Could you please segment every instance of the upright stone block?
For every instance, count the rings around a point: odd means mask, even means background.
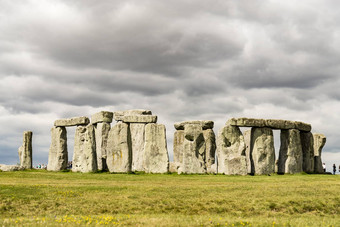
[[[314,172],[314,143],[313,134],[310,132],[300,132],[302,149],[303,157],[303,164],[302,168],[304,172],[310,173]]]
[[[251,144],[250,146],[251,136],[251,129],[248,130],[244,131],[243,136],[244,136],[244,140],[246,148],[245,152],[246,154],[247,169],[247,173],[250,174],[254,173],[255,172],[254,168],[252,172],[252,166],[254,166],[253,162],[252,164],[251,162],[252,158],[250,156],[250,148]]]
[[[174,157],[174,165],[176,169],[176,173],[179,168],[180,167],[183,160],[184,144],[184,130],[176,130],[174,134],[173,149]]]
[[[250,162],[252,166],[252,173],[259,175],[270,174],[274,173],[275,169],[275,151],[274,146],[273,131],[269,128],[251,128],[251,137],[250,158]]]
[[[225,127],[221,128],[218,135],[217,146],[218,171],[218,173],[223,173],[227,175],[246,175],[247,173],[246,155],[245,152],[246,148],[243,135],[238,126],[226,125]]]
[[[25,131],[23,134],[23,143],[21,147],[18,150],[20,162],[20,166],[21,166],[27,169],[31,169],[32,167],[32,137],[33,133],[30,131]]]
[[[103,123],[97,123],[94,125],[95,129],[96,147],[97,165],[97,169],[100,170],[105,170],[107,169],[106,160],[107,155],[106,153],[107,143],[109,132],[111,127],[109,123],[105,122],[101,122]]]
[[[131,171],[132,157],[132,148],[130,131],[128,123],[119,122],[112,127],[109,133],[108,139],[107,150],[107,157],[106,159],[108,168],[110,172],[123,173],[127,173]]]
[[[145,171],[144,167],[143,166],[144,153],[145,133],[145,124],[131,123],[130,126],[131,137],[132,151],[132,171]]]
[[[52,171],[59,171],[67,169],[68,158],[67,141],[67,132],[65,127],[53,127],[51,130],[51,145],[50,145],[48,161],[47,170]]]
[[[93,172],[97,171],[96,145],[94,127],[93,125],[89,125],[87,126],[78,126],[75,135],[74,150],[72,168],[73,173],[74,172],[82,172],[84,173],[89,172]]]
[[[281,143],[279,155],[278,166],[278,172],[281,173],[289,173],[291,174],[298,173],[302,172],[302,163],[303,159],[302,154],[302,148],[300,136],[300,131],[296,129],[292,129],[288,130],[281,130],[281,136],[280,134]]]
[[[214,131],[211,129],[205,129],[207,130],[203,130],[203,134],[205,142],[205,149],[206,147],[205,156],[205,160],[206,168],[208,173],[214,173],[214,168],[212,168],[212,166],[215,162],[216,143],[216,140]]]
[[[169,170],[169,158],[167,149],[166,134],[166,130],[164,125],[152,123],[145,126],[145,142],[143,159],[143,163],[144,171],[148,173],[167,173]]]
[[[314,145],[314,172],[317,173],[324,173],[324,170],[323,170],[321,157],[322,149],[324,146],[326,142],[326,137],[322,134],[315,133],[314,135],[313,133]]]

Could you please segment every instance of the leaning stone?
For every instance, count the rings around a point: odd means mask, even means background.
[[[106,151],[107,155],[106,160],[108,168],[110,172],[123,173],[127,173],[131,171],[132,156],[131,145],[131,137],[128,123],[119,122],[112,127],[109,133],[107,147]]]
[[[10,165],[0,164],[0,171],[6,172],[15,171],[20,171],[25,170],[25,167],[18,165]]]
[[[145,124],[140,124],[134,123],[130,125],[132,153],[132,171],[144,171],[143,164],[144,149],[145,137]]]
[[[135,110],[118,111],[114,112],[113,115],[113,116],[116,121],[122,121],[124,116],[127,115],[152,115],[152,112],[149,110],[137,109],[133,109]]]
[[[175,131],[174,136],[173,147],[174,163],[176,166],[176,173],[177,171],[177,170],[180,166],[183,160],[183,155],[184,149],[183,151],[184,145],[184,130],[177,130],[179,131]]]
[[[156,123],[157,121],[157,116],[147,115],[125,115],[124,117],[123,115],[122,121],[126,123]]]
[[[273,133],[272,129],[268,128],[251,128],[251,142],[250,153],[251,163],[254,167],[254,174],[259,175],[265,175],[274,173],[275,169],[275,155],[274,142]]]
[[[169,159],[167,147],[166,136],[166,130],[164,125],[152,123],[145,126],[145,143],[144,148],[143,163],[144,171],[148,173],[167,173],[169,170]]]
[[[250,147],[251,133],[251,129],[244,131],[243,135],[246,148],[245,152],[246,154],[247,169],[247,173],[250,174],[255,172],[254,167],[254,163],[251,163],[252,158],[250,156]]]
[[[51,143],[49,151],[47,170],[52,171],[57,171],[66,170],[67,168],[68,159],[67,140],[67,132],[65,127],[55,127],[51,129]]]
[[[86,126],[78,126],[75,134],[74,151],[72,165],[72,171],[75,172],[82,172],[84,173],[89,172],[93,172],[97,171],[96,145],[94,127],[93,125],[90,125]]]
[[[105,122],[107,123],[111,123],[112,121],[113,116],[113,112],[104,111],[100,111],[102,112],[99,112],[91,116],[91,123],[93,124]]]
[[[265,122],[266,127],[273,129],[294,129],[295,127],[295,123],[292,121],[284,120],[270,119],[266,119]]]
[[[200,125],[202,128],[202,130],[211,129],[214,127],[214,122],[209,120],[204,120],[200,121],[186,121],[175,123],[174,126],[176,130],[184,130],[185,125],[193,124],[198,125]]]
[[[98,123],[94,126],[95,128],[96,147],[97,165],[97,169],[100,170],[105,170],[107,169],[106,160],[107,155],[106,154],[107,143],[109,132],[111,127],[109,123],[105,122],[101,122],[103,123]]]
[[[188,124],[190,125],[185,125],[184,132],[183,155],[183,159],[177,173],[190,173],[188,174],[197,173],[201,174],[206,173],[205,158],[205,143],[201,125],[197,124]]]
[[[32,167],[32,137],[33,133],[30,131],[25,131],[23,134],[23,143],[21,147],[18,150],[20,162],[20,166],[21,166],[27,169],[31,169]]]
[[[278,173],[289,173],[291,174],[298,173],[302,172],[302,164],[303,160],[302,153],[302,148],[300,136],[300,131],[296,129],[291,129],[289,130],[281,130],[280,141],[281,139],[281,144],[279,154],[278,169]]]
[[[295,129],[297,129],[301,131],[308,132],[310,132],[312,128],[311,125],[306,123],[296,121],[294,122],[295,124]]]
[[[323,134],[319,134],[315,133],[314,135],[313,133],[314,145],[314,172],[317,173],[324,173],[324,170],[323,170],[321,157],[322,149],[324,146],[326,142],[326,138]]]
[[[77,117],[66,119],[61,119],[57,120],[54,122],[54,126],[59,127],[75,126],[84,125],[88,125],[90,122],[89,118],[82,116],[84,117]]]
[[[303,157],[303,163],[302,168],[304,172],[310,173],[314,172],[314,143],[313,134],[310,132],[300,132],[302,149]]]
[[[210,170],[212,165],[215,163],[216,142],[215,134],[213,130],[212,129],[208,129],[203,131],[203,135],[204,137],[206,150],[205,153],[205,162],[207,170],[208,173],[214,172]]]
[[[217,145],[218,173],[223,173],[229,175],[247,175],[247,167],[245,149],[246,149],[243,135],[238,126],[227,125],[220,129],[218,136]]]

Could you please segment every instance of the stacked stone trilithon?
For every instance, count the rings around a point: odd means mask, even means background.
[[[169,158],[167,149],[165,125],[157,124],[157,116],[152,115],[152,112],[148,110],[128,110],[126,111],[118,111],[114,113],[114,118],[117,122],[111,129],[109,133],[107,145],[107,165],[110,172],[118,172],[143,171],[149,173],[166,173],[169,169]]]
[[[32,131],[25,131],[23,134],[23,142],[22,146],[18,149],[19,158],[20,162],[20,166],[26,169],[31,169],[32,167],[32,135],[33,135]]]
[[[211,121],[187,121],[174,124],[176,130],[174,134],[174,142],[173,146],[174,156],[174,161],[172,171],[175,171],[179,173],[201,173],[199,174],[207,173],[211,173],[216,172],[215,157],[215,152],[216,148],[215,137],[214,131],[212,129],[215,124]]]

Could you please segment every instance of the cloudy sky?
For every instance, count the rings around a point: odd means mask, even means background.
[[[234,1],[177,0],[169,1],[104,1],[45,1],[41,0],[23,1],[0,0],[0,163],[13,164],[18,162],[17,148],[22,144],[22,133],[26,130],[33,131],[34,164],[47,162],[51,128],[55,119],[78,116],[88,116],[102,110],[150,109],[158,118],[158,122],[166,125],[169,151],[172,155],[173,123],[178,121],[207,119],[215,121],[215,133],[232,117],[248,117],[299,120],[312,124],[313,132],[324,133],[328,139],[323,151],[323,159],[329,167],[334,163],[340,164],[340,131],[337,126],[340,121],[340,2],[335,0],[315,1],[311,0],[293,1],[242,0]],[[68,135],[70,142],[74,135],[74,129],[69,129]],[[69,141],[70,154],[73,148]],[[276,148],[280,144],[276,138]],[[274,135],[279,138],[279,131]]]

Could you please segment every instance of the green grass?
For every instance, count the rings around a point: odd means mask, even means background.
[[[42,170],[15,172],[0,172],[0,226],[16,225],[45,226],[68,225],[68,226],[89,224],[98,225],[171,226],[302,226],[340,226],[340,175],[310,175],[304,174],[294,175],[250,176],[201,175],[153,174],[114,174],[104,173],[86,174],[66,172],[53,173]]]

